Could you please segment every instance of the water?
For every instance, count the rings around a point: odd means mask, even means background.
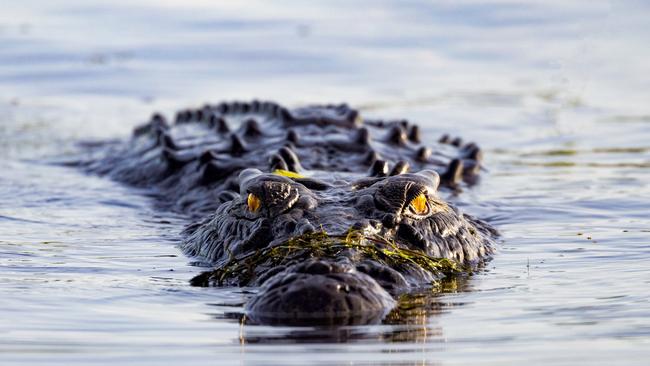
[[[244,2],[216,4],[206,1],[88,2],[65,0],[57,2],[20,1],[2,5],[0,20],[0,190],[0,365],[74,364],[380,364],[646,364],[650,351],[650,183],[650,76],[647,17],[649,7],[644,2],[581,2],[549,1],[521,4],[500,1],[386,2]],[[349,102],[370,116],[400,116],[420,123],[431,140],[446,131],[480,143],[486,150],[488,172],[480,184],[456,198],[467,211],[490,220],[504,233],[498,254],[483,272],[433,298],[402,322],[388,321],[381,325],[334,328],[248,326],[240,316],[247,289],[189,287],[188,280],[201,271],[175,247],[184,218],[154,210],[147,198],[130,188],[69,169],[44,164],[44,158],[73,152],[77,141],[123,137],[154,110],[168,112],[205,101],[269,98],[293,106],[311,102]]]

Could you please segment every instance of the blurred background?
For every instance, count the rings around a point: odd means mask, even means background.
[[[642,1],[309,1],[39,1],[4,1],[0,15],[0,194],[0,358],[3,364],[150,364],[186,362],[300,364],[501,364],[505,363],[644,364],[650,355],[650,216],[650,62],[649,3]],[[79,141],[125,137],[156,110],[170,115],[176,109],[228,100],[271,99],[287,105],[347,102],[367,116],[407,118],[420,124],[432,144],[445,132],[479,143],[486,151],[488,173],[479,185],[451,198],[468,212],[491,220],[504,233],[500,251],[484,271],[438,295],[426,296],[413,312],[375,326],[328,329],[247,326],[241,310],[249,289],[202,289],[189,287],[188,279],[201,270],[175,248],[185,218],[153,210],[146,199],[133,190],[105,180],[47,164],[48,159],[76,153]]]
[[[3,45],[0,51],[2,94],[7,98],[115,96],[153,102],[168,98],[183,103],[199,103],[205,99],[267,97],[289,102],[302,102],[329,99],[363,102],[432,99],[455,93],[477,93],[509,96],[534,93],[564,97],[567,103],[578,104],[587,100],[595,104],[631,108],[637,113],[647,99],[648,50],[647,5],[644,1],[546,1],[516,2],[503,0],[435,1],[343,1],[323,2],[275,1],[121,1],[27,1],[3,3],[0,33]]]

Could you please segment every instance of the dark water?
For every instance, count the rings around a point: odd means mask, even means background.
[[[209,1],[21,2],[3,4],[0,20],[0,190],[0,365],[56,364],[417,364],[647,364],[650,354],[650,89],[648,6],[643,2],[542,2],[519,4],[505,1],[379,2],[214,2]],[[348,102],[370,116],[401,116],[420,123],[432,141],[445,131],[478,142],[486,149],[488,171],[481,183],[458,198],[466,211],[491,220],[504,234],[499,253],[484,271],[462,283],[450,284],[445,294],[430,298],[401,321],[387,320],[383,325],[335,328],[295,328],[246,325],[239,316],[247,289],[192,288],[187,281],[200,270],[175,247],[184,218],[153,210],[149,201],[135,190],[72,170],[42,164],[43,158],[69,153],[80,140],[123,137],[155,109],[169,113],[177,108],[228,99],[249,99],[255,97],[295,105],[312,102]]]

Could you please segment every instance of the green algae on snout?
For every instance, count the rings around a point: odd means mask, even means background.
[[[440,278],[460,272],[459,265],[454,261],[444,258],[437,258],[431,257],[420,251],[404,248],[395,243],[378,237],[368,236],[358,231],[350,231],[345,235],[328,235],[324,230],[292,238],[282,244],[257,250],[249,254],[232,259],[222,266],[213,270],[201,274],[192,279],[192,285],[199,286],[208,286],[211,282],[220,286],[230,284],[244,286],[250,284],[261,273],[274,268],[283,268],[292,264],[313,258],[334,259],[344,256],[352,257],[359,260],[369,259],[392,268],[401,268],[411,266],[416,266],[435,275]]]

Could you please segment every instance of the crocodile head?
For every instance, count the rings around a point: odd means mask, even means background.
[[[332,319],[343,318],[356,321],[380,318],[395,305],[393,295],[432,283],[454,269],[454,265],[475,264],[492,252],[492,232],[488,225],[461,213],[438,196],[439,175],[434,171],[428,170],[391,176],[356,179],[344,174],[305,178],[296,174],[271,174],[248,168],[239,174],[240,189],[239,196],[221,205],[212,216],[186,230],[187,238],[184,245],[189,254],[201,256],[216,264],[217,270],[198,277],[194,282],[211,281],[230,284],[262,286],[260,292],[248,303],[247,308],[253,319]]]

